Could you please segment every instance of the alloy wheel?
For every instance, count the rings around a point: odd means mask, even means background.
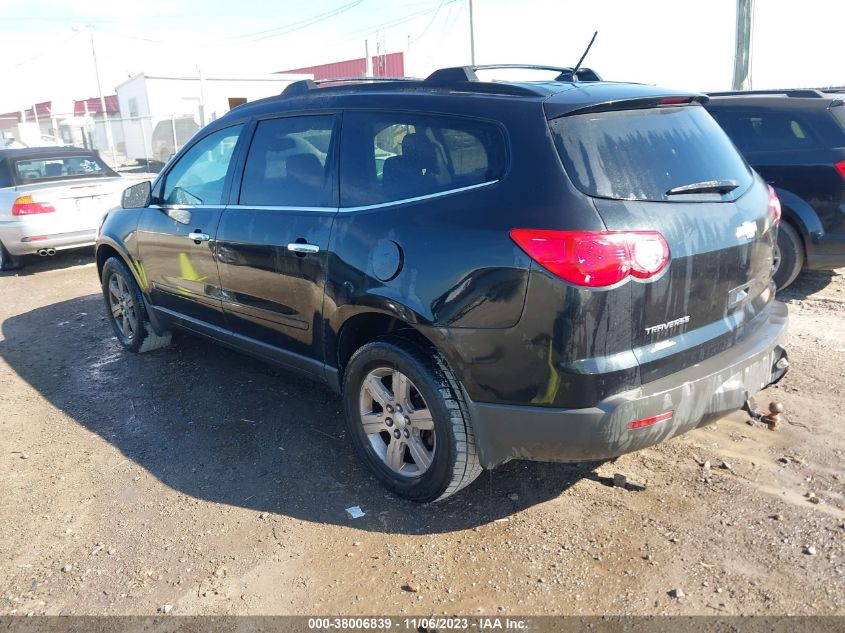
[[[436,448],[435,427],[431,412],[417,387],[405,374],[393,368],[381,367],[370,371],[362,383],[360,394],[360,422],[374,452],[389,469],[401,476],[411,478],[422,476],[432,465]]]
[[[138,318],[136,304],[126,280],[119,274],[114,274],[109,281],[108,290],[109,303],[114,321],[120,331],[127,340],[131,340],[136,336],[138,328]]]

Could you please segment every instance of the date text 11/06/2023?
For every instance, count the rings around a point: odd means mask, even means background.
[[[377,617],[318,617],[308,619],[308,629],[316,631],[351,631],[355,630],[386,631],[395,629],[412,631],[427,630],[468,630],[489,631],[510,630],[515,631],[526,630],[530,627],[525,619],[490,617],[469,618],[463,617],[409,617],[399,618]]]

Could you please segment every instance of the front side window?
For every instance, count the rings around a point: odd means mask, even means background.
[[[344,117],[344,139],[341,145],[340,173],[341,207],[356,207],[404,200],[495,181],[502,177],[506,166],[506,142],[501,130],[496,124],[462,118],[398,113],[347,113]]]
[[[163,198],[165,204],[192,205],[218,205],[223,203],[223,193],[225,181],[237,141],[243,126],[237,125],[210,134],[191,147],[179,160],[168,173],[166,177]]]
[[[331,198],[328,163],[328,158],[334,124],[334,116],[303,116],[259,121],[246,160],[238,204],[253,206],[320,207],[330,206]]]

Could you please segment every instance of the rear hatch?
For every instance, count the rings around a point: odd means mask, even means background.
[[[731,347],[739,338],[749,335],[750,322],[774,298],[770,285],[776,222],[766,184],[749,168],[720,127],[693,98],[660,98],[649,101],[619,102],[552,118],[549,124],[564,167],[574,186],[590,197],[608,231],[658,231],[669,246],[669,264],[654,277],[646,279],[629,278],[624,282],[596,292],[631,292],[631,337],[633,350],[639,362],[642,382],[648,382],[682,369]]]

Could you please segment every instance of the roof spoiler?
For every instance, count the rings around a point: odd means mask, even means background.
[[[717,92],[711,92],[707,94],[712,97],[735,96],[783,96],[795,98],[825,98],[826,96],[820,89],[772,89],[770,90],[725,91]]]

